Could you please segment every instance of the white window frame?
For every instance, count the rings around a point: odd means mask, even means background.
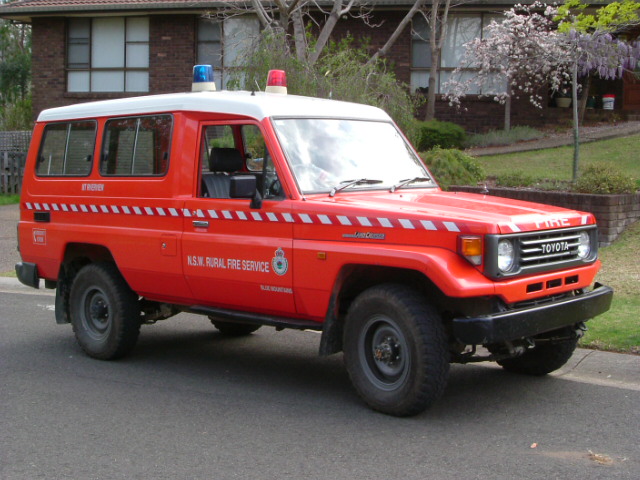
[[[412,28],[410,80],[411,92],[427,88],[430,74],[431,60],[431,51],[429,41],[429,26],[424,18],[420,16],[416,16],[412,23]],[[450,77],[452,72],[458,66],[455,61],[448,64],[443,59],[448,49],[459,57],[465,52],[462,43],[456,45],[451,36],[455,31],[450,27],[461,18],[471,18],[475,17],[480,19],[480,34],[484,36],[486,27],[492,20],[502,18],[502,15],[492,12],[465,12],[449,14],[445,41],[441,53],[440,63],[437,70],[438,77],[436,83],[438,94],[442,93],[442,86]],[[417,47],[423,50],[427,58],[418,57],[414,58]],[[468,68],[462,75],[473,75],[476,70]],[[415,22],[424,22],[421,31],[416,30]],[[479,91],[473,91],[469,94],[479,94],[484,93]],[[473,40],[469,38],[464,41]]]
[[[196,38],[197,42],[196,53],[196,63],[201,64],[211,64],[214,69],[214,79],[217,89],[226,88],[232,75],[241,65],[243,51],[251,46],[252,42],[256,41],[260,31],[260,24],[256,15],[247,14],[232,17],[221,20],[203,17],[199,18]],[[218,30],[217,34],[212,36],[206,34],[203,25],[207,23],[213,24]]]
[[[130,17],[98,17],[90,18],[82,17],[70,18],[67,27],[66,76],[68,93],[149,92],[149,55],[150,51],[149,38],[149,17],[132,16]]]

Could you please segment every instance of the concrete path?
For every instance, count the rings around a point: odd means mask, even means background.
[[[14,271],[14,267],[16,262],[20,261],[20,257],[17,249],[17,223],[19,219],[19,206],[15,204],[16,205],[0,206],[0,275],[7,272]]]
[[[550,135],[540,139],[522,142],[511,145],[468,149],[466,152],[473,156],[478,156],[493,155],[544,149],[569,145],[573,145],[573,134],[571,130],[560,134]],[[603,140],[640,134],[640,121],[632,121],[623,123],[600,126],[584,127],[580,128],[580,144],[592,142],[598,140]]]

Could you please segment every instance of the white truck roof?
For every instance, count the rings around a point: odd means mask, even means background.
[[[55,121],[91,118],[184,111],[222,113],[245,116],[261,120],[267,117],[333,117],[389,121],[390,117],[381,109],[366,105],[316,98],[260,92],[236,91],[218,91],[214,92],[195,92],[144,96],[84,103],[44,110],[38,117],[38,121]]]

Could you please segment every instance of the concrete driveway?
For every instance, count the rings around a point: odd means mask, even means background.
[[[14,270],[15,263],[21,260],[17,250],[17,233],[16,228],[19,217],[19,205],[15,204],[16,205],[0,206],[0,274]]]

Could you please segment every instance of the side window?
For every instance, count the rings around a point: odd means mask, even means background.
[[[210,125],[203,128],[200,159],[201,183],[199,196],[214,198],[229,198],[230,175],[243,169],[243,162],[241,152],[235,147],[234,130],[230,125]]]
[[[263,137],[258,127],[254,125],[210,125],[204,127],[202,133],[200,166],[202,178],[199,196],[213,198],[229,198],[230,175],[236,175],[251,174],[256,176],[259,188],[263,189],[265,199],[274,199],[283,198],[281,186],[271,160]],[[263,173],[263,164],[266,159],[267,171]]]
[[[36,175],[41,176],[88,176],[91,170],[96,134],[96,121],[81,121],[50,124],[45,127],[43,138],[36,168]]]
[[[209,173],[215,171],[215,166],[211,164],[210,159],[214,148],[235,148],[235,144],[233,132],[231,126],[225,125],[206,126],[203,133],[200,165],[202,174]]]
[[[160,176],[166,174],[169,164],[169,155],[171,144],[172,122],[172,115],[157,115],[153,116],[131,117],[111,120],[106,123],[100,171],[101,175],[136,176]]]
[[[264,184],[263,191],[265,199],[279,199],[284,198],[282,188],[274,165],[262,134],[259,128],[255,125],[243,125],[241,128],[242,137],[246,160],[246,166],[249,171],[262,175],[265,162],[266,162],[266,171],[264,171],[264,178],[260,175],[258,177]]]
[[[254,125],[242,125],[242,135],[246,157],[247,170],[257,172],[262,171],[264,158],[268,157],[268,153],[264,139],[258,127]]]

